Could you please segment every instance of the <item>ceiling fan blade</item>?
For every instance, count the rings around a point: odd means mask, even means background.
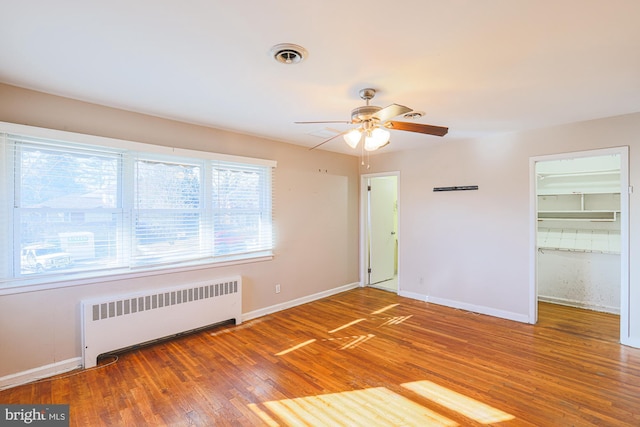
[[[438,136],[445,136],[448,132],[448,127],[444,127],[424,124],[412,123],[408,122],[389,121],[384,126],[390,129],[421,133],[426,134]]]
[[[308,149],[310,151],[321,146],[326,143],[329,142],[334,139],[347,133],[350,130],[348,130],[337,134],[329,138],[314,146]]]
[[[341,121],[295,121],[294,124],[315,124],[334,123],[341,123],[350,124],[353,122],[349,121],[339,120]]]
[[[372,116],[377,119],[381,122],[385,122],[390,119],[399,115],[408,113],[413,110],[405,106],[397,104],[392,104],[388,106],[381,109]]]

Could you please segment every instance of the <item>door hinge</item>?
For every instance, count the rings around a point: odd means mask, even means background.
[[[372,273],[372,269],[370,268],[368,268],[368,273],[371,274]]]
[[[371,191],[371,185],[368,185],[367,190],[367,191]]]

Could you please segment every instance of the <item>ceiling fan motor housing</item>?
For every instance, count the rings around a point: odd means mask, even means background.
[[[379,111],[382,107],[374,106],[367,105],[365,106],[361,106],[353,109],[351,113],[351,117],[352,123],[360,123],[376,118],[372,116]]]

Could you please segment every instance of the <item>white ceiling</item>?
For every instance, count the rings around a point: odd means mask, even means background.
[[[167,118],[276,139],[310,147],[323,140],[308,133],[323,130],[323,125],[295,125],[294,121],[325,120],[350,120],[350,110],[363,104],[357,92],[366,86],[379,90],[373,105],[401,104],[427,114],[416,122],[450,127],[447,141],[625,114],[640,111],[640,0],[406,0],[399,2],[373,0],[271,1],[188,0],[32,1],[0,0],[0,82],[86,101]],[[279,64],[269,55],[270,48],[277,43],[295,43],[309,50],[308,58],[298,65]],[[392,130],[392,142],[384,151],[408,149],[438,142],[441,138]],[[353,153],[340,138],[323,145],[324,149]],[[325,125],[342,132],[348,125]]]

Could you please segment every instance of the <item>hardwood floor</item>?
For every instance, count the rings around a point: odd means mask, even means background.
[[[303,425],[352,426],[425,425],[468,426],[495,424],[506,426],[640,426],[640,350],[618,345],[618,316],[541,303],[539,324],[532,326],[407,299],[378,289],[361,288],[238,325],[227,325],[121,354],[115,363],[55,379],[33,383],[0,392],[1,403],[69,403],[71,426],[206,426]]]

